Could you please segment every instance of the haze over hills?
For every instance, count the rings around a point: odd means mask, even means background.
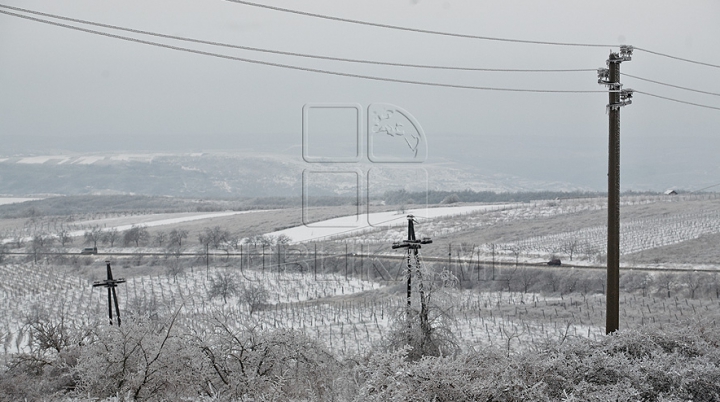
[[[0,194],[19,195],[57,194],[61,195],[104,194],[135,194],[198,197],[238,197],[298,196],[302,194],[304,174],[309,196],[316,196],[366,194],[368,187],[371,197],[392,190],[421,191],[425,189],[456,191],[464,190],[505,192],[524,191],[572,191],[589,189],[562,182],[547,182],[488,172],[452,161],[418,164],[308,164],[299,157],[277,154],[254,154],[205,152],[201,153],[137,153],[133,154],[105,153],[1,157],[0,162]]]

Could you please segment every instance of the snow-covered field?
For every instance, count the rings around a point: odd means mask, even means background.
[[[139,215],[109,218],[74,222],[78,225],[92,227],[101,227],[105,230],[109,230],[113,228],[119,231],[127,230],[134,225],[137,226],[142,225],[148,227],[154,227],[195,221],[209,219],[225,217],[236,215],[261,212],[266,212],[266,210],[250,210],[246,211],[207,212],[175,213]]]
[[[434,239],[453,238],[454,233],[459,233],[458,241],[473,246],[463,250],[465,259],[480,253],[483,259],[495,258],[502,261],[536,263],[546,261],[553,255],[568,260],[572,248],[573,264],[599,264],[602,260],[607,242],[606,217],[597,213],[607,209],[606,199],[590,198],[501,205],[486,208],[456,210],[457,214],[438,214],[427,219],[420,219],[415,229],[418,236],[427,236]],[[720,201],[712,196],[696,195],[685,199],[653,197],[628,197],[623,200],[624,215],[621,215],[621,255],[626,255],[697,239],[702,236],[720,233]],[[299,238],[320,241],[330,239],[338,242],[391,243],[407,236],[404,215],[388,212],[383,216],[390,221],[382,225],[360,229],[328,228],[334,235],[324,237],[323,228],[292,228]],[[671,256],[666,259],[673,262],[672,268],[682,268],[682,257]],[[489,242],[477,241],[476,237],[499,238]],[[501,238],[518,238],[510,241]]]
[[[250,210],[246,211],[207,212],[189,213],[179,213],[136,215],[81,221],[73,222],[74,226],[93,228],[97,227],[104,231],[115,229],[119,231],[125,231],[135,226],[156,227],[203,220],[226,217],[243,214],[262,212],[267,212],[264,210]],[[80,230],[70,230],[69,235],[73,237],[82,237],[87,229]],[[8,244],[14,240],[9,238],[1,241]],[[25,236],[24,241],[31,241],[33,236]]]
[[[26,198],[6,197],[0,197],[0,205],[2,205],[20,203],[28,201],[38,200],[40,198]]]
[[[353,236],[371,230],[397,226],[402,227],[407,225],[407,215],[414,215],[416,219],[423,220],[442,218],[479,212],[512,208],[520,204],[485,204],[483,205],[446,207],[409,209],[401,212],[397,211],[381,212],[348,216],[317,222],[273,232],[268,234],[272,236],[286,235],[294,242],[322,241],[332,237],[343,236]]]
[[[211,312],[222,311],[253,323],[258,328],[293,328],[318,338],[339,355],[362,353],[388,334],[394,314],[404,305],[403,295],[394,295],[376,282],[350,276],[314,272],[307,266],[302,271],[279,272],[271,261],[264,272],[258,256],[252,269],[241,270],[236,263],[228,263],[197,267],[178,276],[136,274],[118,289],[122,314],[149,309],[163,315],[183,306],[181,319],[190,326]],[[575,294],[549,297],[530,293],[458,290],[452,313],[455,319],[444,322],[466,347],[503,346],[515,351],[549,339],[562,339],[573,336],[596,338],[604,333],[604,296]],[[368,243],[386,244],[405,235],[407,214],[414,214],[419,222],[419,236],[441,237],[480,228],[484,230],[514,223],[567,216],[577,220],[583,213],[600,211],[606,207],[601,199],[564,201],[545,201],[536,203],[450,207],[377,213],[357,219],[344,217],[269,233],[275,236],[285,233],[298,243],[322,238],[346,242],[356,238]],[[40,311],[46,314],[64,314],[72,320],[106,319],[107,300],[104,290],[93,289],[87,276],[75,275],[69,267],[14,263],[0,266],[0,336],[6,354],[21,350],[29,335],[20,331],[27,317]],[[720,232],[720,211],[712,206],[718,201],[698,199],[698,204],[680,204],[659,215],[651,210],[642,210],[647,201],[638,198],[625,204],[640,208],[629,212],[622,226],[623,252],[628,253]],[[623,294],[621,325],[628,326],[675,321],[682,318],[714,319],[720,316],[717,300],[643,297]],[[508,249],[518,247],[524,251],[521,260],[548,253],[576,238],[590,248],[604,245],[604,232],[600,226],[589,226],[579,230],[560,231],[550,234],[526,235],[523,240],[497,243],[499,253],[509,257]],[[241,284],[262,284],[269,292],[268,305],[251,315],[247,305],[237,295],[231,295],[225,303],[219,298],[210,299],[207,293],[217,272],[231,273]],[[123,230],[136,223],[151,227],[256,212],[241,212],[165,214],[118,217],[82,221],[85,225]],[[89,257],[84,258],[95,273],[104,275],[104,264]],[[166,260],[159,258],[143,268],[163,272]],[[136,268],[119,263],[114,267],[116,278]],[[476,250],[489,252],[481,243]]]
[[[50,162],[58,164],[68,164],[91,165],[103,160],[116,161],[137,161],[150,162],[155,158],[161,156],[167,156],[172,154],[160,153],[149,153],[145,154],[101,154],[79,155],[43,155],[28,157],[17,159],[16,163],[23,164],[44,164]],[[9,158],[2,158],[0,162],[9,160]],[[198,156],[202,154],[188,154],[191,156]]]
[[[532,263],[544,262],[554,255],[567,262],[572,248],[572,263],[579,265],[597,265],[602,263],[606,239],[605,219],[606,200],[602,198],[580,199],[540,201],[525,203],[469,205],[389,211],[341,217],[259,234],[274,236],[287,235],[293,243],[332,242],[336,243],[389,244],[406,237],[406,215],[415,215],[417,237],[431,237],[437,243],[451,243],[454,257]],[[656,259],[677,268],[687,268],[681,256],[656,256],[639,260],[638,254],[720,233],[720,200],[707,194],[675,197],[624,197],[621,221],[621,252],[624,266],[656,264]],[[27,244],[38,230],[57,230],[58,225],[70,231],[70,236],[79,237],[92,228],[123,231],[137,225],[153,228],[216,219],[214,223],[235,234],[239,225],[270,228],[282,226],[282,220],[271,222],[273,218],[258,213],[256,221],[226,223],[217,219],[265,211],[203,212],[114,216],[93,215],[92,219],[77,220],[66,223],[60,221],[44,222],[48,229],[43,229],[43,220],[21,229],[9,229],[1,235],[3,244],[15,242],[21,237]],[[704,253],[702,258],[689,247],[683,246],[683,255],[699,256],[691,261],[706,267],[716,263],[712,253]],[[446,244],[443,249],[436,247],[427,249],[426,256],[445,255]],[[142,252],[143,248],[129,250],[112,249],[119,252]],[[255,235],[251,230],[242,234],[239,238]],[[203,223],[196,223],[195,231],[199,230]],[[191,241],[188,245],[191,249],[198,244]],[[223,251],[233,251],[232,247],[226,246]]]
[[[395,316],[404,308],[405,295],[390,290],[380,283],[338,274],[315,273],[311,270],[286,272],[269,267],[263,272],[260,265],[244,270],[235,264],[226,266],[195,266],[175,278],[165,274],[132,276],[117,288],[123,317],[142,311],[166,317],[181,307],[180,321],[194,328],[202,324],[207,316],[219,313],[238,318],[237,325],[250,325],[258,329],[292,328],[317,338],[340,356],[365,352],[389,333]],[[605,299],[603,295],[572,294],[563,296],[548,296],[532,293],[466,290],[457,289],[448,304],[452,318],[443,318],[434,323],[446,325],[464,348],[480,348],[491,345],[509,348],[512,353],[550,339],[560,340],[570,337],[600,338],[604,332]],[[50,317],[63,317],[69,322],[106,321],[107,303],[105,289],[92,288],[90,278],[73,275],[68,267],[25,263],[0,265],[0,276],[6,279],[0,282],[0,339],[6,354],[22,350],[30,335],[23,330],[23,322],[37,314]],[[622,326],[672,322],[680,318],[715,319],[720,317],[720,306],[715,299],[689,299],[646,297],[629,294],[621,297]],[[239,286],[262,285],[269,293],[266,305],[250,314],[249,307],[237,294],[230,294],[226,302],[220,297],[210,299],[209,290],[220,273],[230,274]],[[89,266],[99,279],[104,274],[104,264],[96,261]],[[122,277],[126,265],[118,262],[114,267],[115,278]]]

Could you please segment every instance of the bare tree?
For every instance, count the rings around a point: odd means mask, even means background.
[[[203,232],[198,235],[198,239],[201,244],[215,249],[219,249],[223,244],[227,242],[230,237],[230,232],[224,229],[223,230],[220,226],[216,226],[212,228],[205,227]]]
[[[55,236],[45,233],[40,233],[42,234],[37,234],[33,236],[32,244],[32,248],[45,249],[53,244],[55,240]]]
[[[70,231],[66,229],[61,229],[57,234],[57,238],[61,245],[64,247],[68,244],[72,244],[73,242],[73,238],[70,234]]]
[[[133,243],[138,247],[142,244],[146,243],[149,238],[149,234],[145,226],[137,226],[133,225],[130,229],[126,230],[123,234],[123,240],[125,247]]]
[[[561,293],[574,293],[577,289],[577,285],[580,279],[577,270],[573,269],[563,275],[561,281],[560,285]]]
[[[246,284],[241,287],[240,294],[240,301],[248,305],[250,315],[267,304],[269,300],[270,295],[266,287],[261,284],[250,283],[252,284]]]
[[[713,274],[708,274],[707,279],[704,284],[706,291],[716,296],[716,299],[720,299],[720,276],[716,273],[711,273]]]
[[[694,300],[696,292],[701,286],[705,279],[695,272],[687,272],[683,277],[683,281],[687,287],[689,295]]]
[[[657,276],[655,282],[657,286],[659,291],[665,291],[668,298],[672,297],[671,296],[671,291],[675,288],[676,284],[676,280],[675,276],[671,273],[662,273]]]
[[[227,304],[227,298],[238,294],[239,288],[234,276],[230,272],[221,272],[216,273],[211,279],[211,285],[208,291],[208,298],[213,299],[217,297],[222,297],[224,303]]]
[[[109,230],[104,232],[102,239],[103,244],[108,244],[109,242],[110,247],[114,247],[114,243],[119,240],[120,236],[118,229],[113,227]]]
[[[239,248],[241,243],[242,243],[243,238],[241,235],[237,233],[232,233],[234,234],[230,234],[226,241],[228,246],[233,249],[237,249]]]
[[[533,284],[537,282],[538,272],[534,270],[531,270],[525,267],[519,270],[518,278],[521,285],[523,289],[523,293],[527,293],[529,289]]]
[[[500,275],[498,275],[497,280],[501,283],[505,283],[504,287],[509,291],[511,291],[511,284],[519,270],[516,266],[512,268],[506,268],[501,271]],[[503,287],[501,287],[501,291],[502,289]]]
[[[601,292],[603,295],[605,292],[605,280],[606,274],[601,272],[588,272],[581,278],[580,283],[582,294],[589,294]]]
[[[166,273],[168,276],[173,278],[173,283],[176,283],[177,276],[183,274],[185,270],[185,267],[180,260],[181,250],[180,248],[172,248],[167,250],[165,254],[166,266]]]
[[[620,280],[622,288],[626,290],[631,292],[636,291],[641,289],[643,296],[647,296],[649,290],[652,284],[652,277],[648,273],[632,271],[621,276]]]
[[[253,236],[249,236],[246,241],[247,241],[248,244],[253,245],[253,247],[257,247],[257,245],[262,244],[263,235],[253,235]]]
[[[582,253],[584,253],[587,259],[597,262],[602,261],[603,257],[602,251],[597,247],[589,243],[584,243],[582,249]]]
[[[162,231],[158,231],[155,236],[154,239],[154,244],[160,247],[163,247],[165,243],[168,239],[168,235],[166,232]]]
[[[574,238],[564,242],[562,246],[562,251],[568,255],[571,262],[573,259],[573,257],[575,253],[579,250],[581,245],[580,241],[576,238]]]
[[[85,244],[91,244],[94,246],[92,247],[97,247],[97,243],[101,240],[103,236],[103,232],[98,228],[96,227],[91,230],[84,233]]]
[[[542,279],[545,283],[549,285],[553,293],[558,291],[560,287],[561,280],[561,276],[557,272],[553,271],[545,271],[542,275]]]
[[[285,246],[290,244],[292,240],[290,237],[284,234],[279,234],[276,240],[276,244]]]
[[[275,236],[269,235],[262,235],[260,238],[260,244],[267,247],[271,247],[275,245],[277,243],[277,239]]]
[[[182,229],[174,229],[169,233],[169,237],[168,240],[171,245],[175,245],[178,247],[182,247],[182,244],[183,240],[188,238],[188,234],[189,234],[188,230]]]

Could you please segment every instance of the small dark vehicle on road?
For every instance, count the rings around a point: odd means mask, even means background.
[[[561,266],[561,260],[559,259],[552,259],[546,264],[549,266]]]
[[[86,247],[81,250],[80,254],[97,254],[97,247]]]

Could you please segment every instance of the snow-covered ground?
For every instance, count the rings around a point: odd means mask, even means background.
[[[406,215],[413,215],[419,220],[453,216],[477,212],[511,208],[520,204],[484,204],[485,205],[426,208],[409,209],[403,212],[395,211],[373,213],[347,216],[308,224],[273,232],[267,234],[273,236],[286,235],[294,242],[303,242],[321,240],[340,235],[350,235],[371,229],[406,225]]]
[[[119,231],[124,231],[136,226],[141,225],[147,227],[154,227],[195,221],[216,218],[226,217],[235,215],[261,212],[265,212],[268,210],[250,210],[246,211],[234,211],[203,213],[178,213],[158,214],[142,215],[126,217],[120,217],[77,222],[77,224],[89,227],[101,227],[103,232],[115,229]],[[82,237],[87,230],[74,230],[68,234],[73,237]],[[10,243],[14,239],[3,239],[2,243]],[[28,236],[23,239],[27,241],[32,241],[32,236]]]
[[[67,161],[69,158],[62,156],[35,156],[33,157],[26,157],[21,159],[16,163],[23,164],[43,164],[49,161],[54,160],[60,161],[60,163]]]
[[[0,197],[0,205],[11,204],[20,203],[28,201],[38,200],[40,198],[26,198],[6,197]]]
[[[205,212],[177,213],[155,214],[110,218],[75,222],[79,225],[88,226],[104,227],[106,231],[114,228],[120,231],[126,230],[134,226],[142,225],[148,227],[152,227],[182,223],[200,220],[217,218],[249,213],[264,212],[268,210],[248,210],[246,211]]]

